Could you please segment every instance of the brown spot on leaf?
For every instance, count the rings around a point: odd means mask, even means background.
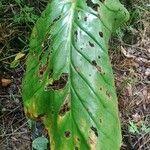
[[[77,141],[80,142],[80,140],[81,139],[77,138]]]
[[[102,123],[102,119],[101,118],[99,119],[100,123]]]
[[[98,141],[98,138],[95,133],[95,127],[93,132],[92,128],[89,132],[89,142],[90,146],[89,144],[91,150],[96,150],[96,146]]]
[[[100,0],[100,2],[104,3],[106,1],[104,0]]]
[[[89,45],[92,47],[94,47],[94,44],[89,41]]]
[[[93,66],[97,66],[97,64],[95,60],[93,60],[92,63]]]
[[[37,118],[34,119],[40,121],[44,120],[45,116],[45,114],[40,114],[40,116],[39,114]]]
[[[103,32],[99,32],[99,35],[102,39],[103,35]]]
[[[87,21],[87,16],[85,16],[84,19],[84,21]]]
[[[50,26],[53,26],[55,23],[56,22],[61,18],[61,15],[60,15],[54,19]]]
[[[98,11],[99,4],[95,3],[94,4],[91,0],[87,0],[86,2],[88,7],[92,8],[94,11]]]
[[[81,72],[81,71],[79,67],[75,67],[77,72]]]
[[[64,102],[64,103],[61,107],[59,113],[60,116],[64,116],[67,112],[69,112],[71,108],[70,107],[68,98],[69,96],[68,94]]]
[[[61,17],[61,15],[60,15],[54,19],[53,22],[53,23],[58,21]]]
[[[65,103],[60,110],[59,113],[60,116],[64,116],[66,113],[66,112],[70,111],[70,107],[69,107],[68,103]]]
[[[35,50],[34,49],[33,53],[34,58],[37,54]]]
[[[65,131],[64,135],[65,135],[66,138],[70,138],[71,134],[71,132],[69,131]]]
[[[75,37],[75,41],[77,41],[77,38],[78,34],[77,29],[74,33]]]
[[[94,59],[92,62],[93,67],[94,65],[98,71],[101,72],[101,67],[97,65],[97,63]]]
[[[111,95],[109,91],[106,91],[106,95],[110,98],[111,98]]]
[[[95,134],[98,138],[98,132],[97,128],[96,128],[92,126],[91,129]]]
[[[52,78],[53,70],[51,69],[48,75],[48,79]]]
[[[43,64],[41,64],[39,68],[39,73],[40,77],[43,76],[44,72],[46,71],[47,65]]]
[[[76,145],[75,150],[79,150],[79,149]]]
[[[96,67],[99,72],[101,72],[101,67],[97,65]]]
[[[101,18],[101,16],[99,12],[97,15],[97,16],[100,20]]]
[[[54,83],[47,85],[47,90],[51,89],[52,90],[59,90],[64,88],[67,83],[68,79],[68,74],[66,73],[62,73],[62,75],[61,75],[59,80],[56,80],[52,82]]]
[[[45,116],[45,114],[42,114],[36,115],[30,111],[26,108],[24,108],[25,113],[28,118],[31,118],[37,121],[41,121],[44,120]]]

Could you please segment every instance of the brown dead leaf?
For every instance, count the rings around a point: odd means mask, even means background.
[[[5,87],[9,86],[12,82],[12,80],[10,79],[6,79],[2,78],[0,82],[0,86]]]

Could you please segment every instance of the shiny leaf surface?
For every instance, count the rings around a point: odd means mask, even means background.
[[[121,138],[120,124],[118,116],[118,106],[112,70],[108,54],[108,42],[112,33],[113,32],[128,19],[128,13],[118,0],[107,0],[103,1],[97,0],[52,0],[47,7],[37,22],[32,33],[30,45],[30,51],[27,62],[27,68],[23,82],[23,97],[26,115],[34,119],[39,119],[43,121],[49,133],[51,150],[120,150]]]

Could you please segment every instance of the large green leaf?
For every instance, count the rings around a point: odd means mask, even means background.
[[[34,119],[41,119],[44,123],[49,133],[51,150],[119,150],[121,143],[121,135],[120,124],[118,116],[118,111],[117,100],[113,76],[112,70],[108,54],[108,43],[111,33],[128,19],[128,13],[118,0],[52,0],[48,5],[41,17],[37,22],[32,33],[30,45],[30,50],[27,62],[27,68],[23,82],[23,97],[26,115]]]

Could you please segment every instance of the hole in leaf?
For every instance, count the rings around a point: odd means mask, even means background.
[[[46,35],[43,41],[41,47],[42,45],[41,50],[41,52],[39,56],[39,60],[43,60],[42,59],[49,47],[51,42],[51,36],[49,32],[47,33],[46,34]],[[47,58],[48,60],[49,58],[49,54],[51,53],[48,53]]]
[[[62,75],[61,75],[59,80],[57,80],[53,81],[53,83],[48,85],[47,88],[48,91],[50,89],[55,90],[59,90],[64,88],[67,83],[68,79],[68,74],[66,73],[62,73]]]
[[[61,107],[59,113],[60,116],[64,116],[68,111],[70,111],[71,108],[70,107],[68,101],[68,96],[67,96],[65,101],[63,105]]]

